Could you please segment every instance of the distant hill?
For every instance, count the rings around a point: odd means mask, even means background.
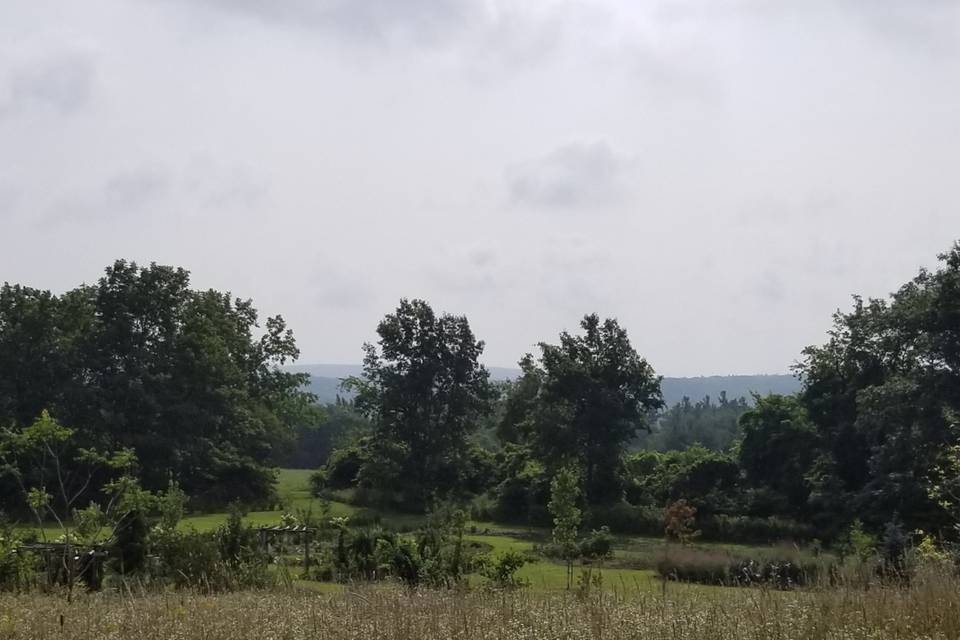
[[[776,374],[774,375],[742,375],[672,378],[664,378],[661,387],[666,405],[671,406],[688,397],[692,401],[702,400],[707,395],[716,400],[724,390],[728,398],[733,399],[743,396],[752,402],[751,393],[757,393],[761,395],[776,394],[791,394],[800,390],[800,381],[792,375]]]
[[[666,405],[671,406],[681,401],[685,396],[694,401],[700,400],[708,395],[715,400],[722,391],[726,391],[728,398],[746,397],[750,399],[751,392],[766,395],[771,393],[784,394],[794,393],[800,389],[800,381],[792,375],[774,374],[776,375],[744,375],[664,378],[661,385]],[[291,371],[309,373],[311,377],[309,388],[312,393],[316,394],[321,403],[335,402],[338,393],[345,398],[350,396],[339,391],[340,379],[349,376],[362,374],[361,365],[341,364],[312,364],[289,367]],[[501,367],[489,367],[492,378],[496,380],[513,379],[519,375],[520,370]]]

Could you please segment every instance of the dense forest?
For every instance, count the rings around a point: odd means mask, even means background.
[[[583,526],[641,533],[662,533],[665,506],[685,504],[703,536],[729,540],[834,539],[856,521],[872,531],[922,529],[947,539],[955,536],[960,477],[960,247],[955,244],[934,271],[922,271],[887,299],[854,299],[852,309],[836,313],[825,343],[804,349],[794,371],[802,386],[797,393],[729,397],[726,393],[665,403],[660,376],[632,346],[627,331],[614,319],[585,314],[577,332],[564,332],[520,358],[518,377],[495,380],[480,362],[484,347],[463,316],[436,313],[424,300],[404,300],[376,326],[377,341],[363,346],[363,370],[342,380],[343,398],[322,404],[307,389],[308,375],[287,368],[299,355],[293,336],[279,316],[260,321],[252,302],[222,292],[193,290],[186,270],[117,261],[97,283],[57,294],[10,283],[0,288],[0,483],[0,509],[16,517],[32,513],[41,520],[111,501],[131,488],[156,496],[175,487],[191,510],[232,503],[269,506],[275,501],[274,467],[313,467],[316,494],[365,506],[421,513],[440,503],[464,505],[472,514],[494,521],[547,525],[557,522],[558,490],[583,516]]]

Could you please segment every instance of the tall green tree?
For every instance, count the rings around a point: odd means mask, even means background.
[[[582,336],[561,332],[559,345],[541,343],[539,363],[527,357],[521,363],[525,368],[523,384],[536,389],[535,400],[523,397],[526,415],[520,426],[535,453],[551,469],[573,462],[581,468],[584,494],[590,504],[604,504],[622,498],[621,459],[627,443],[635,438],[640,429],[649,429],[651,415],[663,405],[659,378],[651,367],[632,347],[626,331],[613,318],[601,322],[596,313],[584,317],[581,323]]]
[[[376,435],[370,440],[372,450],[359,475],[361,481],[376,489],[402,492],[402,500],[421,507],[432,494],[456,490],[463,484],[468,451],[468,435],[476,429],[480,418],[490,410],[492,394],[488,371],[478,362],[485,344],[475,338],[466,317],[447,314],[437,315],[426,301],[402,299],[395,312],[387,315],[379,324],[377,345],[365,344],[363,377],[348,379],[345,384],[356,392],[355,406],[371,420]]]
[[[936,530],[946,524],[949,516],[930,496],[930,482],[943,452],[958,442],[951,419],[960,409],[960,244],[955,244],[949,252],[940,256],[941,264],[935,271],[923,270],[888,299],[855,299],[851,312],[836,314],[827,344],[806,349],[799,368],[805,385],[801,398],[824,443],[824,451],[813,472],[814,495],[840,497],[828,506],[862,513],[864,522],[876,529],[899,514],[908,525]]]
[[[75,403],[80,376],[83,366],[81,349],[91,333],[94,320],[94,310],[89,288],[82,287],[61,296],[24,286],[5,283],[0,288],[0,426],[29,425],[46,409],[69,420],[69,410]]]
[[[117,260],[94,286],[82,286],[60,296],[7,284],[0,292],[0,424],[25,425],[45,407],[74,428],[79,445],[88,448],[130,448],[141,462],[141,478],[147,489],[163,489],[172,475],[197,501],[223,503],[237,497],[251,502],[271,499],[273,476],[268,464],[274,447],[288,437],[290,425],[311,399],[301,391],[306,376],[284,372],[280,367],[299,355],[293,337],[280,316],[266,319],[262,328],[252,303],[221,292],[192,290],[187,270],[152,264],[146,267]]]
[[[785,499],[787,507],[797,516],[805,512],[811,488],[807,477],[818,454],[819,441],[816,431],[807,417],[805,409],[794,396],[769,395],[765,397],[755,396],[755,405],[740,418],[742,436],[738,453],[740,467],[744,472],[747,482],[754,487],[771,490],[779,494]]]

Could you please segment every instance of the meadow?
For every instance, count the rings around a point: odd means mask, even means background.
[[[396,587],[369,588],[332,594],[318,594],[295,589],[232,593],[213,596],[183,593],[137,594],[104,593],[79,595],[70,603],[58,595],[0,595],[0,637],[11,640],[50,638],[75,639],[179,639],[188,640],[301,639],[360,640],[378,638],[400,640],[463,639],[617,639],[636,638],[684,640],[833,639],[960,638],[960,607],[956,607],[959,582],[951,576],[931,574],[905,588],[832,588],[787,592],[752,589],[636,591],[632,593],[546,593],[528,590],[410,591]]]

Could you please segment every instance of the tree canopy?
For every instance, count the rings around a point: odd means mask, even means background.
[[[95,286],[84,285],[60,295],[5,283],[0,290],[0,426],[28,425],[45,410],[77,431],[77,439],[83,447],[132,449],[142,464],[141,477],[145,487],[159,490],[173,478],[198,502],[223,503],[234,498],[257,502],[271,499],[273,475],[268,466],[274,445],[288,437],[289,424],[311,399],[300,390],[306,378],[279,369],[299,356],[294,339],[280,315],[266,319],[261,330],[253,303],[215,290],[199,291],[190,288],[188,271],[154,264],[146,267],[120,260],[109,267]]]
[[[806,349],[798,368],[805,385],[800,399],[824,444],[810,476],[816,510],[826,513],[852,508],[863,515],[864,522],[876,526],[899,516],[909,523],[935,529],[944,525],[947,513],[929,498],[928,485],[942,455],[957,441],[956,417],[960,408],[960,242],[940,257],[941,266],[933,271],[923,270],[888,299],[855,299],[852,311],[835,315],[827,343]]]
[[[400,501],[422,504],[431,494],[457,491],[464,483],[463,471],[467,465],[467,436],[476,429],[482,416],[490,410],[493,395],[488,372],[478,361],[485,345],[474,337],[466,317],[447,314],[437,315],[426,301],[402,299],[395,312],[389,314],[378,324],[379,343],[364,345],[364,376],[348,379],[346,385],[357,392],[355,406],[373,423],[374,437],[369,440],[370,454],[359,471],[359,479],[371,488],[400,493]]]
[[[540,343],[540,360],[527,356],[521,362],[524,374],[508,407],[502,432],[519,431],[532,448],[534,455],[551,467],[574,463],[582,470],[584,494],[589,503],[600,504],[618,500],[622,491],[620,477],[621,457],[625,445],[635,437],[639,429],[648,429],[650,416],[663,405],[659,382],[652,368],[633,348],[624,329],[613,318],[601,322],[597,314],[589,314],[581,320],[582,336],[561,332],[559,344]]]

